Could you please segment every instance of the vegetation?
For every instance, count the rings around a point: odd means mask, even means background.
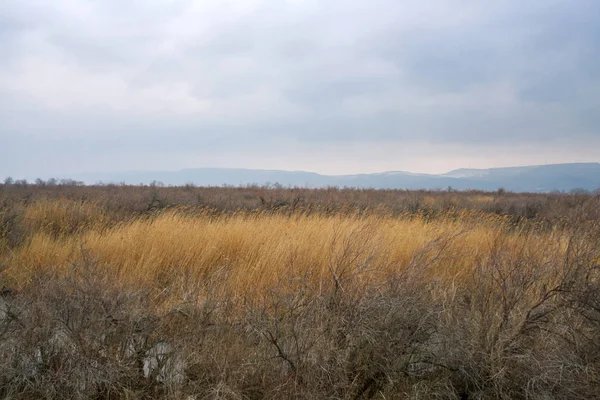
[[[517,194],[508,192],[386,191],[341,189],[219,188],[136,186],[82,186],[72,182],[26,184],[9,181],[0,186],[0,397],[5,398],[111,398],[238,399],[286,398],[389,399],[592,399],[600,394],[600,194]]]

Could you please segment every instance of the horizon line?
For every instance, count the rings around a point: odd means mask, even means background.
[[[436,173],[416,172],[405,170],[388,170],[376,172],[364,172],[340,174],[330,174],[307,170],[288,170],[276,168],[271,169],[265,168],[226,167],[213,167],[215,166],[182,168],[173,170],[155,169],[120,170],[114,171],[96,171],[84,172],[44,174],[47,176],[57,178],[64,178],[69,176],[86,175],[115,174],[144,173],[151,173],[155,172],[168,173],[174,173],[186,171],[203,170],[229,170],[252,171],[280,172],[297,173],[309,173],[324,176],[338,177],[342,176],[373,175],[391,173],[403,173],[419,175],[439,176],[462,170],[470,170],[479,171],[503,169],[524,168],[552,166],[567,165],[600,164],[600,161],[578,161],[576,162],[567,162],[543,164],[514,165],[508,166],[481,168],[460,167],[441,173]],[[2,178],[8,178],[13,176],[8,175]],[[36,179],[40,177],[38,176],[30,179]],[[16,177],[13,179],[20,179]]]

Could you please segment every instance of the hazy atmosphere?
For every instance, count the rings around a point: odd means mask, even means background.
[[[0,14],[0,176],[32,177],[130,170],[169,170],[204,167],[258,168],[313,171],[330,175],[395,170],[440,174],[456,168],[478,168],[570,162],[599,162],[600,146],[600,3],[595,0],[562,1],[553,0],[477,2],[453,1],[338,0],[330,1],[108,1],[98,2],[74,0],[40,1],[2,0]]]

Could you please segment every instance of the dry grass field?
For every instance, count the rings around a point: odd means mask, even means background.
[[[0,185],[0,394],[1,398],[190,399],[334,398],[341,399],[600,399],[600,196],[584,194],[531,194],[437,191],[386,191],[339,189],[196,188],[192,186],[169,188],[141,186]]]

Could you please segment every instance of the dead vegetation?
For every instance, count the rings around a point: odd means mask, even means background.
[[[590,195],[526,195],[507,193],[414,192],[330,190],[323,191],[245,188],[39,187],[0,185],[0,397],[13,399],[54,398],[111,398],[252,399],[274,398],[401,399],[594,399],[600,391],[600,198]]]

